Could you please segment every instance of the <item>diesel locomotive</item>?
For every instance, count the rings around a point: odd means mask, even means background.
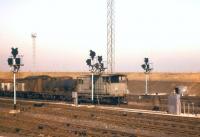
[[[71,77],[61,77],[39,76],[31,76],[21,79],[17,79],[17,83],[16,87],[17,91],[17,98],[48,100],[71,101],[72,101],[72,92],[77,92],[79,102],[90,102],[92,93],[91,94],[92,82],[92,76],[89,74],[85,75],[82,75],[74,79]],[[122,74],[94,74],[93,80],[94,90],[94,97],[94,102],[117,103],[115,102],[122,103],[126,103],[126,96],[128,93],[127,83],[128,81],[126,75]],[[13,97],[13,84],[11,80],[8,81],[0,80],[0,96],[2,96]]]

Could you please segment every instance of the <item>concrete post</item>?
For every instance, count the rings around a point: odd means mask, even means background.
[[[16,75],[14,71],[13,75],[14,73],[14,109],[16,109]]]
[[[194,114],[194,103],[192,101],[192,114]]]
[[[92,95],[91,93],[92,102],[93,104],[94,98],[94,74],[92,72]]]
[[[183,107],[184,111],[183,109],[185,115],[185,102],[183,102]]]
[[[190,107],[188,102],[188,115],[190,112],[189,108],[190,110],[189,106]]]
[[[148,74],[145,74],[145,82],[146,80],[145,87],[145,95],[149,94],[148,93]]]

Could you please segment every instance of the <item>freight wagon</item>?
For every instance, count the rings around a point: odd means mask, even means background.
[[[41,76],[32,76],[22,79],[17,79],[16,86],[17,93],[17,97],[31,99],[37,99],[52,100],[71,101],[71,94],[72,92],[75,88],[75,81],[70,77],[59,77]],[[13,97],[13,83],[12,82],[8,83],[3,83],[5,82],[1,81],[1,89],[0,96],[2,96]],[[11,85],[12,87],[12,88],[7,88],[8,86],[6,85]],[[10,89],[8,90],[3,90],[5,89]]]

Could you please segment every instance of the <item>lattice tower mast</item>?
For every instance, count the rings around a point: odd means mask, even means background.
[[[115,32],[114,15],[114,0],[107,0],[107,66],[108,70],[107,68],[108,73],[112,73],[114,72],[115,64]]]

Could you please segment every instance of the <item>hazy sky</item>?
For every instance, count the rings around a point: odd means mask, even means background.
[[[38,37],[36,39],[37,53],[37,71],[88,71],[85,61],[89,54],[89,50],[92,49],[99,55],[103,55],[106,60],[106,40],[107,6],[106,0],[0,0],[0,70],[7,71],[9,68],[6,61],[10,53],[10,48],[14,46],[18,47],[21,54],[24,55],[24,64],[23,71],[31,71],[32,63],[32,44],[31,33],[36,32]],[[143,62],[143,58],[146,56],[150,57],[154,65],[154,71],[177,72],[193,72],[200,71],[200,0],[115,0],[116,52],[116,71],[142,71],[140,66]]]

